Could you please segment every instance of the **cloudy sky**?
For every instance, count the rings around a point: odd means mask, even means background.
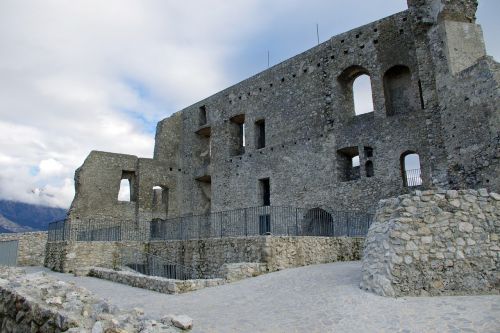
[[[74,171],[92,149],[152,157],[155,123],[176,111],[267,68],[267,49],[271,56],[272,65],[316,45],[316,22],[319,26],[321,40],[405,9],[405,0],[235,0],[231,1],[213,0],[174,1],[166,0],[0,0],[0,198],[68,208],[74,194],[73,183]],[[500,45],[497,34],[500,29],[495,16],[500,12],[500,0],[481,0],[478,17],[484,29],[490,55],[500,60]]]

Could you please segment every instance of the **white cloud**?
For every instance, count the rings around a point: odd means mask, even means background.
[[[28,1],[6,0],[0,3],[0,116],[0,198],[4,198],[67,207],[74,193],[72,181],[73,173],[92,149],[133,154],[148,157],[152,156],[154,132],[146,130],[154,127],[155,123],[181,107],[204,97],[224,87],[228,82],[223,66],[226,57],[230,54],[234,40],[257,29],[264,16],[257,13],[259,1],[241,0],[236,3],[223,1],[193,1],[186,4],[178,1],[100,0],[70,1]]]

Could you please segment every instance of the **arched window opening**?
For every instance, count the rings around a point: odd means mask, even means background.
[[[392,116],[408,112],[417,109],[421,103],[416,88],[414,89],[412,82],[410,69],[406,66],[398,65],[389,69],[384,76],[384,87],[386,111],[388,116]]]
[[[405,187],[413,187],[422,185],[421,169],[420,158],[418,154],[414,152],[407,152],[401,155],[401,166],[403,181]]]
[[[164,186],[157,185],[152,187],[152,205],[154,216],[154,218],[165,218],[168,211],[168,188]]]
[[[122,179],[120,182],[120,188],[118,194],[118,201],[129,202],[131,201],[130,190],[130,181],[127,179]]]
[[[373,96],[371,86],[371,80],[369,75],[362,74],[355,79],[353,83],[353,87],[354,111],[356,116],[372,112],[374,111]]]
[[[374,171],[373,162],[371,161],[367,161],[365,165],[366,178],[367,177],[373,177],[374,175]]]
[[[371,81],[368,70],[360,66],[355,65],[346,68],[338,78],[342,92],[343,100],[340,101],[346,110],[346,114],[350,116],[354,115],[356,116],[373,112],[374,110],[373,96],[371,86]]]
[[[304,235],[309,236],[333,236],[335,231],[334,226],[333,219],[330,213],[320,208],[315,208],[310,210],[305,214],[302,227]]]

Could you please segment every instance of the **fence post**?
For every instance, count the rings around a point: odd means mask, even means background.
[[[247,214],[247,210],[245,207],[244,212],[245,228],[245,236],[248,236],[248,227]]]
[[[347,231],[346,233],[349,238],[350,236],[350,225],[349,212],[347,212],[347,216],[346,223]]]
[[[296,208],[296,212],[295,216],[296,222],[295,220],[296,230],[296,236],[299,236],[298,220],[298,212],[299,208]]]

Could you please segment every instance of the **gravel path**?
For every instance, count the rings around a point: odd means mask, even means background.
[[[361,268],[359,262],[343,262],[290,269],[260,276],[230,284],[180,295],[166,295],[88,277],[74,277],[68,274],[49,273],[62,280],[72,281],[100,295],[120,307],[139,307],[144,309],[146,314],[158,318],[169,313],[186,314],[194,319],[195,332],[383,332],[500,332],[500,296],[409,297],[394,299],[377,296],[363,291],[358,288]],[[29,271],[39,270],[42,268],[33,268]]]

